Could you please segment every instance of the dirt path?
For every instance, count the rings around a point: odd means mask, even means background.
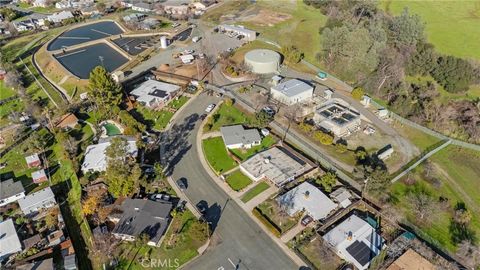
[[[480,212],[480,208],[476,203],[475,201],[471,199],[469,195],[458,185],[454,179],[452,179],[448,173],[436,163],[432,162],[433,163],[436,170],[448,183],[452,186],[454,190],[460,194],[467,205],[475,211],[473,212]]]

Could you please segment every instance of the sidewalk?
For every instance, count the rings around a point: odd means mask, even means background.
[[[201,146],[202,137],[201,134],[205,121],[203,121],[198,131],[196,142],[196,146],[198,150],[199,160],[205,169],[212,179],[238,204],[249,216],[253,221],[259,225],[262,229],[290,258],[296,264],[300,267],[307,265],[303,260],[290,249],[278,238],[274,235],[253,215],[251,210],[242,202],[238,196],[237,192],[234,191],[212,171],[203,154],[203,150]]]
[[[278,188],[275,186],[271,186],[270,188],[264,191],[256,196],[246,203],[244,205],[248,212],[250,212],[258,205],[270,197],[274,194],[278,192]]]

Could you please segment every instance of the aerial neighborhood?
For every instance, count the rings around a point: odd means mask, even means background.
[[[476,2],[453,3],[446,1],[324,1],[128,0],[3,0],[0,9],[0,269],[96,269],[251,269],[392,270],[479,269],[480,265],[480,141],[480,56],[478,48],[479,25]]]

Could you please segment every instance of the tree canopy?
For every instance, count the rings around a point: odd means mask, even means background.
[[[121,102],[122,98],[122,90],[120,85],[116,83],[104,67],[100,66],[96,66],[90,73],[89,78],[88,91],[94,102],[97,106],[100,112],[104,115],[110,115],[115,112],[115,110]]]

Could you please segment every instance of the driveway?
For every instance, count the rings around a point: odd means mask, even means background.
[[[195,146],[197,132],[200,125],[200,115],[204,113],[206,106],[211,103],[218,103],[219,99],[202,94],[180,113],[176,118],[172,128],[164,133],[161,154],[162,159],[168,166],[166,170],[175,180],[182,177],[187,179],[188,186],[185,193],[193,204],[200,204],[207,209],[205,215],[213,230],[210,246],[204,254],[184,267],[186,269],[207,269],[211,270],[224,269],[299,269],[296,265],[250,217],[245,213],[243,209],[222,190],[210,177],[198,159],[198,150]]]

